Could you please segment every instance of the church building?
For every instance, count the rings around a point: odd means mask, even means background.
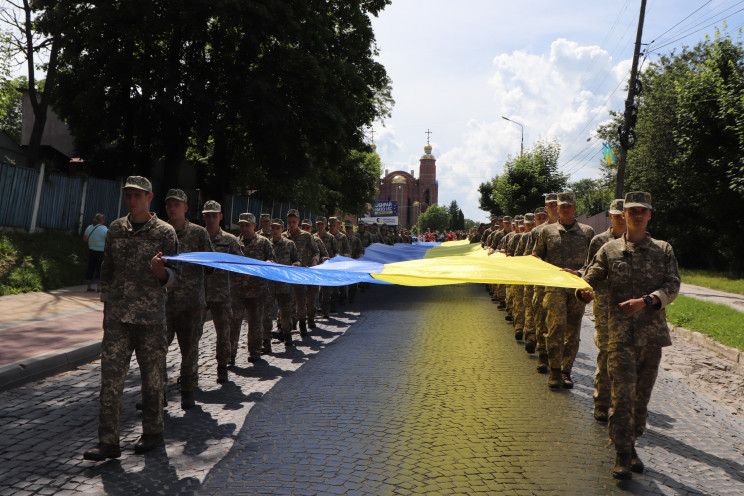
[[[436,160],[432,153],[432,148],[427,139],[427,144],[424,148],[424,154],[420,157],[419,176],[418,180],[414,175],[414,170],[407,172],[399,170],[391,172],[385,169],[385,176],[378,181],[378,192],[375,201],[398,201],[398,210],[399,226],[408,229],[416,223],[420,214],[426,211],[429,206],[438,202],[438,184],[436,178]]]

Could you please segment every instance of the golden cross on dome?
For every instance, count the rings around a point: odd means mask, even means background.
[[[427,134],[427,145],[429,145],[430,134],[432,134],[432,133],[428,128],[427,131],[424,133]]]

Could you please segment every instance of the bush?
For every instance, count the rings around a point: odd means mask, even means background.
[[[45,232],[36,234],[18,233],[0,233],[0,295],[37,291],[46,291],[83,283],[87,260],[87,246],[80,236],[65,233]]]

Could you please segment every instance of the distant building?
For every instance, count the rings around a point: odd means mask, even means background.
[[[385,176],[379,180],[378,185],[379,192],[375,198],[376,201],[398,201],[398,208],[399,224],[407,229],[416,224],[420,214],[426,211],[429,206],[438,202],[438,184],[436,178],[436,160],[432,153],[432,146],[428,142],[420,159],[418,180],[414,175],[414,170],[407,172],[398,170],[390,173],[385,169]]]

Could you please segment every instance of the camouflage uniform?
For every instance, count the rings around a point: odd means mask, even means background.
[[[595,408],[602,410],[606,413],[611,405],[611,385],[607,366],[609,331],[609,311],[607,287],[607,281],[600,281],[594,287],[593,313],[595,322],[595,329],[594,342],[598,349],[597,366],[594,377],[594,385],[595,391],[593,395]],[[606,231],[597,235],[591,241],[586,261],[586,266],[590,264],[598,251],[604,244],[617,238],[612,234],[612,226]]]
[[[579,347],[581,321],[584,311],[584,305],[573,296],[573,291],[565,288],[547,287],[543,305],[546,311],[547,336],[546,341],[550,369],[557,369],[569,376]],[[593,228],[575,221],[571,226],[565,226],[559,222],[545,225],[537,238],[533,253],[545,261],[558,267],[579,270],[584,266],[590,242],[594,235]]]
[[[501,289],[502,293],[498,296],[503,296],[503,300],[506,306],[507,315],[513,317],[512,310],[512,303],[510,287],[511,285],[504,284]],[[509,245],[511,241],[518,233],[515,229],[505,234],[501,239],[497,248],[505,253],[506,253]]]
[[[371,245],[372,243],[371,234],[365,229],[361,231],[360,230],[359,236],[361,240],[363,248],[364,247],[365,248]]]
[[[270,348],[270,333],[264,333],[262,324],[263,306],[268,290],[267,280],[260,277],[240,274],[236,281],[237,297],[233,300],[238,306],[238,312],[245,311],[248,323],[248,350],[251,357],[258,357],[264,347]],[[254,233],[253,237],[247,238],[242,235],[238,238],[242,254],[250,258],[263,261],[274,260],[274,254],[271,242],[264,237]],[[237,340],[240,336],[231,336],[231,343],[235,338],[234,345],[237,352]]]
[[[339,255],[346,257],[350,257],[351,253],[348,237],[344,233],[339,230],[333,236],[335,237],[339,251]],[[347,286],[336,286],[332,288],[332,298],[334,298],[342,305],[347,301]],[[329,219],[329,224],[334,223],[333,219]],[[341,220],[335,219],[337,223],[341,224]]]
[[[304,322],[308,319],[313,320],[315,317],[315,294],[314,289],[317,286],[298,284],[293,284],[292,286],[294,297],[294,310],[293,317],[300,322]],[[294,242],[303,267],[309,267],[318,263],[320,254],[318,249],[312,238],[312,235],[298,228],[293,235],[286,231],[281,235]],[[311,293],[311,298],[307,298],[307,292],[309,288]]]
[[[329,258],[332,258],[338,255],[338,248],[335,237],[326,231],[321,237],[317,232],[314,236],[325,246]],[[324,315],[327,315],[330,311],[332,291],[332,287],[326,286],[320,286],[320,298],[321,310]],[[325,217],[319,217],[319,221],[325,223]]]
[[[206,299],[214,324],[216,335],[216,357],[218,366],[223,367],[234,361],[237,353],[238,339],[242,322],[242,313],[233,312],[231,285],[237,278],[227,271],[220,269],[215,269],[212,273],[207,275],[206,282]],[[239,243],[235,236],[221,229],[216,235],[210,237],[215,251],[237,255],[242,255]],[[237,336],[233,336],[233,328],[237,328]],[[237,319],[237,326],[233,323]]]
[[[609,311],[608,365],[612,386],[612,413],[609,419],[609,435],[618,453],[629,453],[637,437],[641,436],[645,429],[648,403],[657,374],[661,355],[661,348],[672,344],[667,324],[664,308],[676,298],[680,285],[680,278],[676,259],[671,246],[667,242],[656,240],[648,236],[638,244],[629,243],[624,235],[601,247],[586,270],[583,278],[593,287],[602,281],[607,280]],[[628,315],[619,308],[620,303],[644,295],[657,296],[659,304],[649,305],[632,315]],[[626,195],[626,209],[629,203]]]
[[[361,241],[359,233],[357,232],[347,236],[350,246],[350,257],[353,259],[357,259],[364,255],[364,248]],[[357,284],[352,284],[348,286],[348,294],[350,302],[354,302],[356,296],[357,290]],[[354,227],[349,221],[346,225],[348,229],[348,227]]]
[[[527,340],[524,334],[526,323],[526,308],[525,303],[526,285],[512,285],[513,296],[514,316],[515,337],[518,339],[522,338]],[[530,237],[530,233],[526,232],[516,236],[513,242],[517,245],[513,252],[513,256],[524,256],[526,246]]]
[[[279,313],[283,335],[283,340],[287,346],[292,346],[292,342],[291,333],[292,329],[291,318],[291,284],[275,281],[269,281],[269,288],[272,295],[277,301],[279,308]],[[302,262],[295,244],[288,238],[281,236],[278,241],[272,240],[272,247],[274,251],[274,261],[280,264],[287,265],[292,265],[297,262]]]
[[[181,356],[180,383],[182,391],[193,391],[198,384],[198,363],[199,343],[203,330],[205,310],[206,306],[204,285],[205,279],[205,271],[204,266],[187,263],[182,266],[182,276],[178,286],[169,291],[166,309],[167,320],[166,337],[169,346],[177,334]],[[199,252],[208,252],[213,251],[209,235],[206,229],[187,220],[182,229],[176,231],[179,243],[180,253]],[[167,385],[167,377],[165,367],[165,362],[163,362],[164,379]]]
[[[112,445],[119,446],[121,404],[124,385],[132,354],[135,350],[142,380],[143,435],[156,435],[163,432],[164,381],[162,370],[167,350],[166,333],[166,312],[167,288],[177,285],[181,272],[180,264],[174,264],[167,268],[170,276],[164,285],[151,270],[151,259],[161,251],[165,257],[178,255],[178,239],[173,227],[161,220],[153,213],[151,219],[135,230],[129,216],[117,219],[110,225],[106,237],[101,275],[101,299],[104,303],[103,336],[101,355],[101,385],[99,411],[99,441]]]

